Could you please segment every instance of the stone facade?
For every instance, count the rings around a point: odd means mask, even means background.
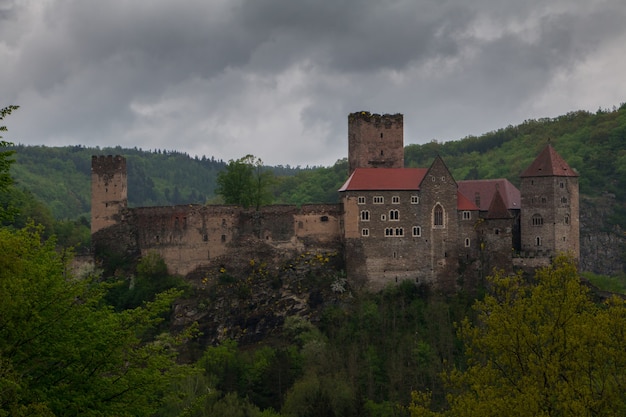
[[[126,165],[123,157],[94,157],[92,161],[92,228],[94,248],[100,254],[117,252],[135,258],[154,251],[162,256],[172,273],[187,275],[211,262],[236,253],[241,244],[271,247],[274,253],[296,253],[335,250],[342,252],[348,279],[353,288],[375,290],[407,280],[451,291],[498,268],[510,271],[516,266],[544,266],[558,253],[567,252],[579,258],[578,207],[578,177],[549,145],[523,174],[521,192],[506,180],[456,181],[440,157],[436,157],[429,168],[403,168],[402,115],[379,115],[361,112],[349,115],[349,154],[350,176],[340,191],[340,204],[305,205],[301,207],[282,205],[264,207],[257,211],[221,205],[126,208]]]

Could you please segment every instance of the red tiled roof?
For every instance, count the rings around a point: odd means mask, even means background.
[[[459,191],[457,191],[457,209],[459,210],[470,211],[476,211],[480,209],[471,201],[467,198]]]
[[[357,168],[350,177],[339,190],[339,192],[347,191],[366,190],[376,191],[393,190],[419,190],[419,186],[428,170],[427,168]]]
[[[512,217],[505,204],[499,189],[496,189],[495,194],[490,204],[487,214],[486,219],[508,219]]]
[[[576,177],[579,175],[574,171],[568,165],[550,144],[548,144],[537,157],[533,162],[520,176],[521,177],[563,176],[571,176]]]
[[[511,183],[506,179],[489,179],[487,180],[466,180],[457,182],[459,191],[470,201],[475,202],[477,193],[480,198],[479,207],[481,211],[487,211],[498,189],[507,209],[520,209],[521,205],[521,200],[520,191]]]

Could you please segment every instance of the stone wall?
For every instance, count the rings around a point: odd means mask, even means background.
[[[391,115],[372,114],[368,112],[357,112],[349,115],[348,122],[349,147],[348,152],[349,170],[350,174],[357,168],[374,168],[378,167],[393,168],[404,168],[403,120],[403,115],[399,114]]]

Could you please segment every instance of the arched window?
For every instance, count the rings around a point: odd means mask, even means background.
[[[536,237],[535,244],[536,242],[536,246],[541,246],[542,244],[542,242],[541,237]]]
[[[543,224],[543,219],[541,215],[539,214],[534,214],[532,217],[532,225],[535,226],[542,226]]]
[[[433,211],[433,223],[434,227],[440,227],[438,228],[444,227],[444,212],[443,208],[440,204],[436,204]]]
[[[395,209],[389,211],[389,220],[394,221],[395,219],[395,221],[399,220],[399,210]]]
[[[368,210],[362,210],[360,213],[361,221],[369,221],[370,219],[370,214]]]

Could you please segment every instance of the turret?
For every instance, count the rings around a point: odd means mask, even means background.
[[[113,225],[118,221],[121,210],[127,207],[127,180],[126,161],[124,157],[117,155],[115,156],[109,155],[107,156],[92,156],[91,179],[92,184],[91,187],[92,192],[91,205],[91,232],[92,234],[102,229]]]
[[[356,168],[404,168],[403,122],[403,114],[388,115],[379,115],[363,111],[350,114],[348,126],[349,144],[349,171],[350,175]]]

